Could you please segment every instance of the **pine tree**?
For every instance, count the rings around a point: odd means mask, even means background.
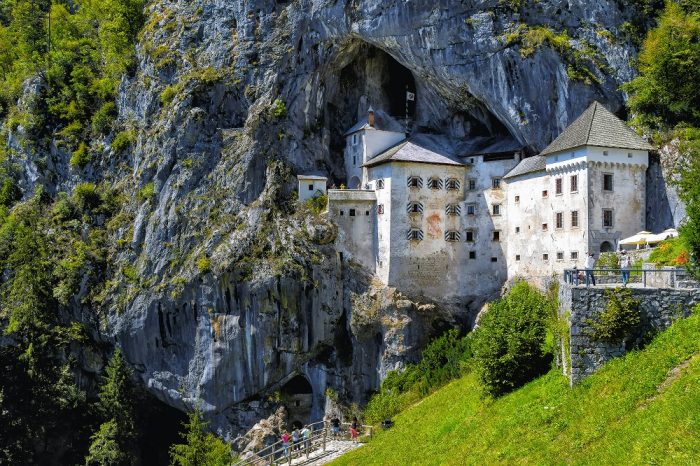
[[[106,368],[105,375],[96,404],[96,409],[103,421],[98,430],[91,438],[89,454],[86,458],[86,464],[112,465],[119,464],[130,464],[135,456],[136,446],[136,432],[134,406],[135,396],[131,381],[132,372],[124,360],[120,350],[116,349]]]
[[[211,433],[206,432],[207,423],[203,419],[200,410],[195,408],[195,411],[188,416],[188,421],[182,425],[187,430],[180,434],[185,443],[183,444],[175,444],[170,447],[171,464],[181,466],[224,466],[229,465],[231,461],[230,452],[230,447],[223,441]]]

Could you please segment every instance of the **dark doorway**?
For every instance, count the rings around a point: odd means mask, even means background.
[[[600,247],[600,251],[601,253],[612,252],[614,251],[614,248],[611,242],[607,241],[605,241],[601,243]]]
[[[283,399],[288,412],[288,424],[307,424],[310,420],[311,411],[313,403],[313,390],[311,384],[305,376],[301,375],[297,375],[285,384],[281,390]]]

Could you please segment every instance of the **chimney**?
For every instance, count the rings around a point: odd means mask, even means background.
[[[370,106],[368,110],[368,124],[370,127],[374,127],[375,125],[375,117],[373,108]]]

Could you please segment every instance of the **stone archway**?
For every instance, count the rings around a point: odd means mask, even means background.
[[[600,246],[600,252],[602,253],[613,252],[614,248],[613,244],[609,241],[603,241]]]
[[[348,187],[350,189],[359,189],[361,184],[361,180],[357,176],[354,176],[350,179]]]
[[[308,379],[303,375],[297,375],[283,385],[281,389],[282,398],[286,405],[288,413],[288,425],[304,425],[310,422],[311,413],[313,404],[313,389]]]

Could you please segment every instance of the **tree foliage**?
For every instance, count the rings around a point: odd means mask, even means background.
[[[497,397],[520,386],[549,370],[552,355],[551,347],[547,344],[550,319],[554,311],[552,303],[544,296],[525,282],[518,282],[502,300],[490,304],[488,311],[481,320],[479,327],[474,333],[473,348],[474,362],[479,378],[487,393]]]
[[[185,429],[181,436],[185,443],[172,445],[170,450],[171,454],[171,464],[181,466],[226,466],[231,463],[230,446],[211,433],[206,432],[207,424],[203,419],[200,410],[196,409],[189,415],[187,423],[182,424]]]

